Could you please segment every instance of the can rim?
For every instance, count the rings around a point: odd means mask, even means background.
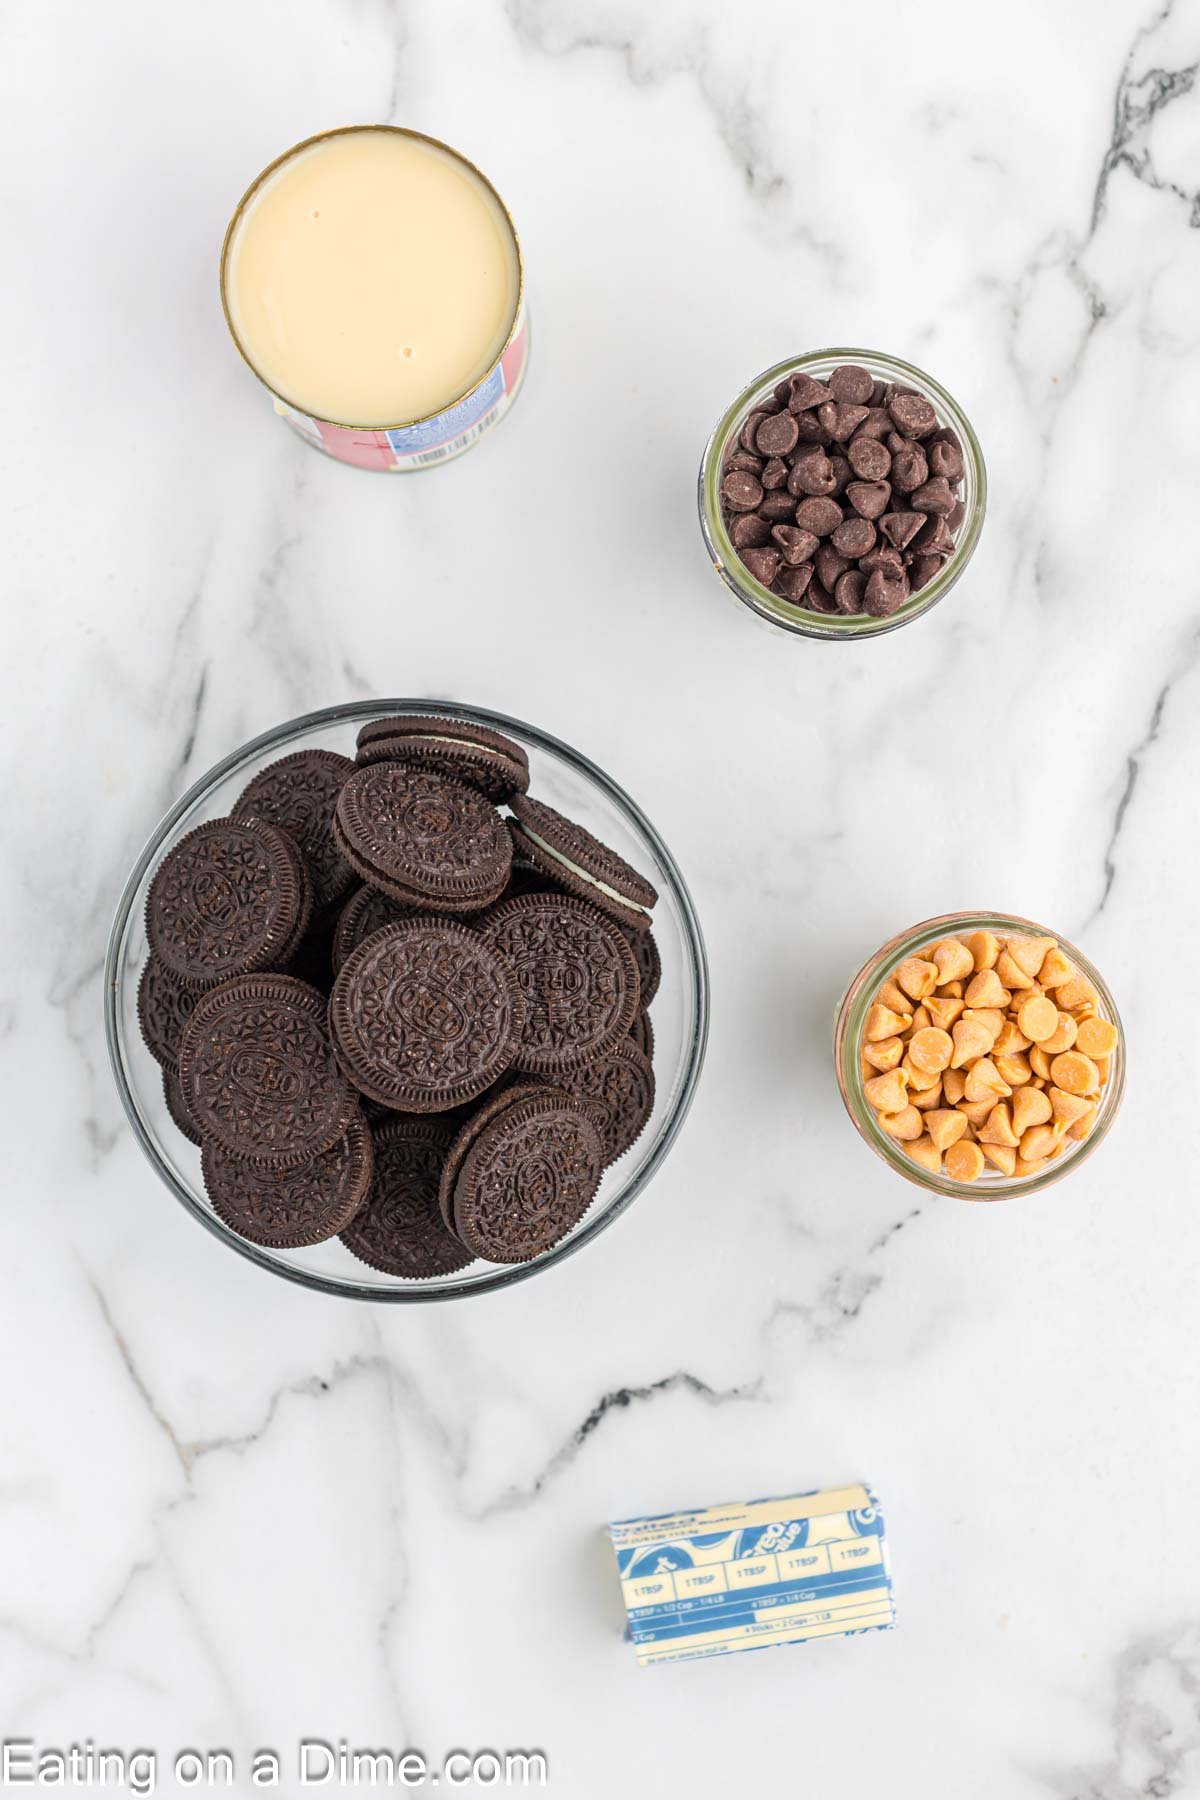
[[[357,124],[333,127],[296,142],[261,170],[240,198],[225,231],[219,265],[220,302],[227,327],[241,359],[264,388],[278,401],[303,417],[344,430],[386,432],[426,423],[471,397],[490,378],[515,339],[522,317],[525,286],[524,258],[519,235],[507,205],[489,178],[465,154],[434,136],[406,127],[384,124]],[[495,199],[508,225],[517,258],[518,283],[512,318],[506,335],[494,359],[476,381],[428,413],[388,424],[369,424],[327,418],[312,412],[271,385],[252,361],[240,339],[233,320],[227,292],[228,265],[234,237],[249,204],[265,181],[293,158],[316,145],[339,136],[368,132],[386,132],[415,139],[441,150],[472,172]]]

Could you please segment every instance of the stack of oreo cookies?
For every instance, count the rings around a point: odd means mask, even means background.
[[[604,1169],[632,1146],[654,1107],[653,1036],[647,1011],[662,973],[649,921],[657,896],[651,884],[588,831],[530,797],[527,754],[501,733],[453,719],[408,716],[374,721],[359,731],[356,759],[311,749],[274,762],[251,781],[228,817],[200,826],[177,843],[153,876],[146,909],[150,952],[138,996],[144,1041],[163,1068],[167,1107],[182,1132],[201,1147],[203,1178],[215,1213],[241,1236],[270,1247],[303,1247],[339,1235],[356,1257],[389,1275],[418,1279],[451,1274],[478,1258],[509,1264],[536,1258],[570,1231],[591,1205]]]

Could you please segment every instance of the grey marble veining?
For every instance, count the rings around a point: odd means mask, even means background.
[[[542,1747],[557,1793],[971,1796],[973,1800],[1164,1800],[1200,1794],[1200,1584],[1192,1538],[1200,1394],[1192,1332],[1200,1253],[1194,1186],[1199,595],[1192,551],[1200,380],[1200,5],[987,3],[929,14],[714,0],[302,0],[293,8],[79,9],[51,0],[0,26],[9,273],[0,296],[9,361],[4,441],[6,960],[0,991],[9,1177],[3,1213],[7,1420],[0,1483],[0,1706],[6,1735],[138,1745],[293,1751],[302,1736],[421,1748]],[[713,1038],[697,1105],[662,1175],[611,1232],[543,1280],[462,1306],[394,1315],[299,1293],[229,1256],[159,1190],[124,1125],[106,1067],[99,1003],[104,936],[126,871],[164,808],[233,745],[300,710],[381,692],[461,698],[537,720],[608,767],[661,828],[695,892],[713,965]],[[535,345],[528,387],[496,438],[449,471],[391,484],[320,460],[281,427],[225,339],[214,278],[224,220],[248,179],[283,146],[326,125],[373,118],[413,124],[458,144],[492,174],[516,215],[528,256]],[[1026,912],[1083,943],[1122,1002],[1132,1067],[1122,1120],[1087,1170],[1029,1204],[960,1208],[905,1188],[862,1147],[839,1109],[828,1041],[838,992],[866,955],[907,922],[970,904]],[[712,422],[754,372],[791,352],[842,341],[906,354],[944,380],[978,428],[990,470],[989,520],[968,577],[927,621],[871,645],[831,647],[779,639],[734,608],[707,567],[694,514],[695,469]],[[864,1476],[888,1513],[901,1622],[895,1634],[648,1673],[635,1669],[600,1528],[608,1518]]]

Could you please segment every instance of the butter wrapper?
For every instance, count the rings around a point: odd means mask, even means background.
[[[633,1641],[641,1667],[894,1627],[895,1611],[882,1513],[871,1490],[860,1484],[785,1497],[748,1501],[613,1523],[609,1525]]]

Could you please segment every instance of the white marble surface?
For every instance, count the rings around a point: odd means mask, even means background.
[[[1196,836],[1200,622],[1194,538],[1200,380],[1200,9],[1195,0],[988,0],[967,8],[660,0],[339,0],[88,8],[47,0],[4,19],[4,518],[6,807],[4,1449],[0,1481],[0,1720],[7,1737],[235,1750],[276,1747],[289,1765],[302,1736],[423,1749],[541,1747],[558,1793],[1115,1800],[1200,1794],[1200,1577],[1197,1573]],[[296,711],[376,691],[461,697],[538,720],[596,757],[643,800],[692,882],[713,961],[714,1033],[698,1104],[665,1171],[631,1213],[583,1256],[508,1295],[403,1315],[310,1297],[232,1258],[160,1190],[123,1124],[103,1054],[99,971],[108,922],[131,857],[170,798],[230,746]],[[214,283],[221,228],[245,181],[282,146],[328,123],[405,121],[461,144],[509,197],[528,249],[535,331],[533,372],[511,422],[454,469],[394,483],[330,465],[284,431],[226,343]],[[869,1156],[840,1112],[829,1060],[830,1009],[846,976],[893,929],[971,903],[1022,910],[1081,942],[1123,1002],[1133,1068],[1123,1118],[1091,1166],[1041,1199],[986,1210],[923,1200]],[[694,470],[710,424],[745,379],[776,358],[832,340],[895,349],[938,373],[975,419],[991,467],[991,513],[970,575],[928,621],[871,645],[829,648],[775,636],[732,605],[706,565],[694,514]],[[626,1644],[601,1524],[611,1517],[865,1476],[886,1503],[902,1620],[893,1635],[640,1673]]]

